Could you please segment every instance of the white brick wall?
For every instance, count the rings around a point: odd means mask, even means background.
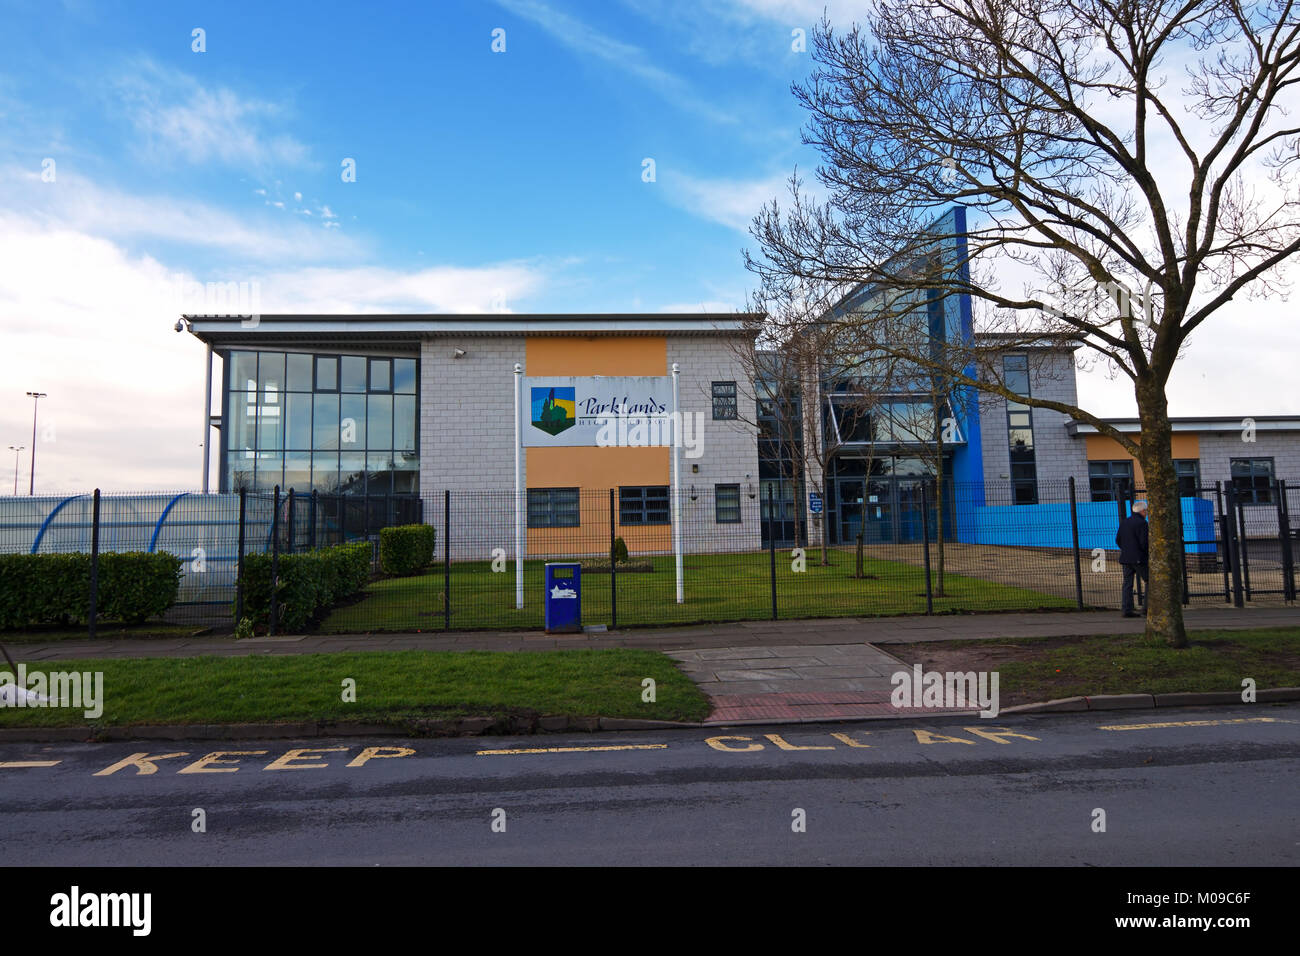
[[[681,457],[681,481],[684,491],[694,484],[699,494],[693,502],[687,493],[683,495],[683,550],[688,553],[700,551],[753,550],[761,546],[757,511],[746,494],[747,485],[758,487],[757,429],[754,422],[753,385],[748,381],[749,369],[737,353],[739,341],[715,337],[669,336],[667,343],[668,368],[677,362],[680,368],[679,399],[683,413],[700,413],[704,424],[701,458]],[[714,485],[719,484],[740,484],[742,499],[742,524],[715,524]],[[738,420],[713,420],[712,382],[731,381],[737,384]]]
[[[1066,485],[1070,476],[1077,478],[1079,500],[1086,500],[1087,457],[1085,439],[1071,437],[1065,427],[1071,420],[1066,414],[1043,408],[1031,408],[1035,452],[1036,474],[1040,483],[1040,501],[1065,501]],[[981,445],[985,487],[989,504],[1010,503],[1010,462],[1006,400],[985,393],[980,400]],[[1070,404],[1078,404],[1073,354],[1065,351],[1029,350],[1030,396]]]

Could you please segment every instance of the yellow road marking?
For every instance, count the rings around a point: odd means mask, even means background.
[[[1008,737],[1014,737],[1038,742],[1039,738],[1011,731],[1005,728],[968,726],[961,729],[999,744],[1007,744],[1011,741],[1001,738]]]
[[[330,764],[323,762],[302,762],[316,759],[314,755],[324,753],[346,751],[351,748],[344,746],[334,746],[322,748],[302,748],[290,750],[263,768],[264,771],[280,770],[319,769],[328,768]]]
[[[264,755],[269,751],[263,750],[255,751],[219,751],[211,753],[176,772],[180,774],[213,773],[233,773],[239,771],[238,760],[228,760],[223,758],[250,755]]]
[[[54,760],[50,761],[22,761],[0,762],[0,768],[33,768],[50,767],[59,764],[62,760]]]
[[[1291,723],[1295,721],[1270,717],[1257,717],[1253,718],[1164,722],[1156,723],[1111,725],[1099,726],[1098,729],[1116,731],[1122,730],[1159,729],[1175,727],[1193,727],[1253,723],[1260,722],[1269,723],[1284,722]]]
[[[649,745],[628,745],[606,746],[517,749],[483,750],[477,751],[475,755],[509,755],[526,754],[613,751],[661,749],[667,749],[668,744],[651,744]]]
[[[792,744],[784,740],[784,738],[777,734],[766,734],[765,737],[784,751],[830,750],[836,749],[833,746],[801,746]]]
[[[859,742],[852,739],[848,734],[844,733],[833,732],[830,735],[834,738],[844,743],[852,748],[870,749],[871,745]],[[860,731],[860,733],[869,735],[870,731]]]

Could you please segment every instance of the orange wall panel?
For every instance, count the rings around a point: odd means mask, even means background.
[[[574,487],[582,488],[579,529],[527,529],[528,554],[606,554],[609,546],[608,490],[626,486],[666,485],[670,484],[670,460],[668,447],[536,447],[525,449],[527,482],[529,488]],[[526,375],[531,376],[663,376],[668,374],[666,336],[594,337],[530,337],[526,342]],[[615,534],[624,538],[631,553],[671,551],[671,526],[616,526]]]
[[[1116,441],[1108,436],[1100,435],[1089,435],[1084,437],[1086,442],[1086,456],[1089,461],[1120,460],[1133,460],[1134,482],[1139,485],[1144,484],[1144,475],[1139,462],[1135,459]],[[1175,459],[1199,459],[1199,440],[1197,435],[1185,433],[1171,436],[1171,457]]]
[[[526,340],[526,355],[525,374],[529,376],[664,376],[668,374],[666,337],[662,336],[571,336],[531,337]]]

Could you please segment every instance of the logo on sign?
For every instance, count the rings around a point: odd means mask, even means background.
[[[571,387],[533,387],[531,391],[532,419],[533,426],[553,436],[572,428],[576,423],[576,406],[575,389]]]

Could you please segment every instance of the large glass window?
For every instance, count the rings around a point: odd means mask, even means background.
[[[367,359],[359,356],[343,356],[340,361],[340,390],[346,392],[365,392],[367,388]]]
[[[394,359],[393,370],[393,392],[403,394],[414,394],[416,390],[416,362],[412,359],[399,359]]]
[[[1273,504],[1274,458],[1231,458],[1231,477],[1237,500],[1244,504]]]
[[[413,358],[237,350],[225,354],[226,369],[224,486],[231,491],[243,486],[253,490],[288,489],[375,496],[418,493],[418,362]]]

